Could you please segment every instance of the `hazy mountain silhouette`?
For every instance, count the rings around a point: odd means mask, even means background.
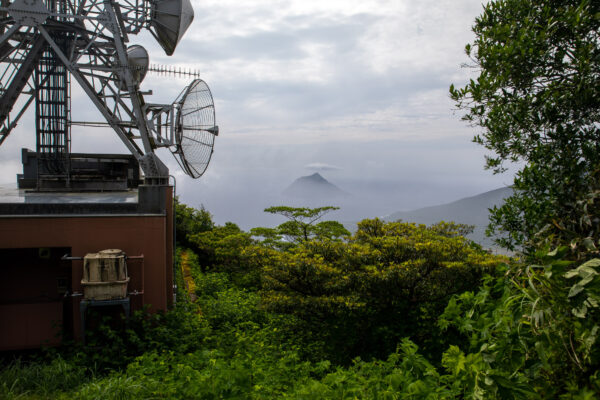
[[[304,199],[319,200],[337,199],[349,196],[349,194],[328,181],[318,173],[313,174],[308,176],[304,176],[297,179],[282,192],[285,196]]]
[[[451,221],[475,226],[474,232],[468,237],[486,248],[494,248],[492,239],[485,236],[485,232],[486,228],[489,223],[489,213],[488,209],[503,204],[505,198],[513,194],[513,189],[509,187],[504,187],[474,196],[461,199],[450,203],[408,211],[395,213],[383,218],[389,221],[401,220],[405,222],[415,222],[429,225],[443,220],[447,222]]]

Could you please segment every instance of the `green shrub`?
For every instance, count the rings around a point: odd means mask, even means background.
[[[395,349],[398,342],[404,337],[410,337],[424,347],[428,355],[439,354],[447,347],[448,337],[440,337],[436,323],[437,318],[452,295],[477,288],[483,274],[504,260],[473,247],[469,241],[459,235],[464,226],[444,223],[429,227],[398,222],[390,223],[376,219],[361,221],[355,235],[347,242],[327,240],[315,240],[303,243],[277,254],[263,269],[262,305],[269,311],[295,316],[299,324],[293,327],[306,342],[323,342],[322,353],[314,354],[311,359],[323,357],[338,362],[347,363],[356,356],[384,358]]]
[[[597,342],[600,325],[600,280],[598,271],[600,260],[596,259],[576,263],[562,259],[567,252],[566,248],[550,253],[541,259],[541,263],[527,266],[515,264],[505,271],[504,275],[498,278],[489,278],[481,290],[475,293],[465,293],[451,300],[439,322],[443,329],[453,325],[470,341],[463,354],[457,347],[452,350],[460,360],[452,363],[463,366],[454,371],[454,382],[462,382],[465,391],[480,391],[487,398],[592,398],[591,393],[600,393],[600,352]]]
[[[0,369],[0,399],[39,398],[48,398],[62,392],[69,391],[77,387],[88,380],[86,373],[86,369],[66,360],[59,356],[48,362],[39,361],[29,362],[25,362],[18,359],[12,362]]]
[[[200,314],[196,304],[183,303],[174,309],[166,312],[149,313],[146,309],[136,312],[126,321],[123,316],[113,317],[105,316],[100,319],[100,324],[96,329],[88,331],[85,345],[78,343],[65,346],[60,350],[67,357],[74,360],[77,364],[86,367],[93,366],[96,371],[102,372],[121,369],[134,359],[148,351],[167,349],[183,353],[194,351],[200,348],[210,334],[210,328]]]

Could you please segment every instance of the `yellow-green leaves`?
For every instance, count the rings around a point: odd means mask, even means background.
[[[476,287],[483,273],[504,260],[480,250],[459,234],[469,229],[461,225],[442,223],[429,226],[373,219],[361,221],[355,234],[346,241],[310,240],[278,253],[263,269],[262,305],[268,310],[292,315],[311,324],[326,339],[335,353],[345,352],[350,354],[367,356],[391,351],[402,337],[414,335],[420,329],[435,331],[435,318],[442,310],[451,295]]]

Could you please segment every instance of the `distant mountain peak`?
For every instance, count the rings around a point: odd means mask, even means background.
[[[329,184],[335,186],[328,181],[321,175],[317,172],[316,172],[311,175],[301,177],[296,180],[297,181],[308,181],[316,183]]]
[[[326,199],[338,197],[347,196],[348,194],[330,182],[317,172],[316,172],[311,175],[299,177],[289,186],[283,191],[283,194],[292,197],[318,199]]]

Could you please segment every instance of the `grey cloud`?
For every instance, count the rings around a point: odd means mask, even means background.
[[[346,53],[355,48],[359,39],[364,33],[369,24],[376,23],[377,17],[361,14],[340,19],[318,18],[311,16],[299,16],[284,18],[277,31],[259,31],[250,35],[242,36],[232,36],[210,41],[201,39],[186,38],[179,46],[177,50],[177,56],[216,61],[232,59],[246,59],[250,60],[261,59],[300,59],[306,55],[301,45],[308,42],[323,44],[332,44],[335,54]]]
[[[324,62],[326,70],[335,71],[333,75],[325,77],[322,81],[314,82],[307,76],[305,81],[285,79],[285,73],[281,79],[265,78],[250,78],[242,72],[210,83],[216,98],[223,101],[225,107],[219,111],[236,116],[236,120],[247,122],[248,128],[265,121],[276,127],[284,123],[290,124],[313,123],[326,119],[364,114],[405,102],[422,92],[434,89],[448,89],[452,72],[440,66],[432,70],[391,70],[383,74],[370,72],[359,57],[358,44],[368,27],[378,23],[382,17],[366,14],[360,14],[347,17],[327,18],[308,15],[288,17],[278,22],[276,31],[257,32],[247,36],[231,36],[211,42],[201,39],[182,41],[177,53],[178,58],[198,60],[198,65],[216,65],[215,61],[226,63],[230,59],[247,60],[249,64],[258,59],[275,60],[304,60],[306,53],[302,45],[306,43],[327,44]],[[256,108],[249,108],[248,104],[256,101],[266,106],[257,113]],[[260,17],[259,10],[253,17]]]
[[[365,114],[395,104],[407,103],[420,92],[441,88],[445,91],[449,82],[440,77],[431,75],[426,71],[415,71],[407,75],[396,75],[382,76],[355,70],[350,66],[346,72],[342,72],[331,81],[323,84],[290,82],[280,81],[274,82],[237,81],[223,82],[215,81],[212,85],[215,95],[233,108],[225,112],[235,113],[236,117],[256,124],[267,116],[270,124],[277,125],[282,122],[291,123],[314,123],[324,119]],[[268,115],[256,115],[254,110],[246,108],[243,103],[254,99],[261,99]]]
[[[325,163],[315,162],[316,163],[311,163],[306,165],[305,168],[308,169],[316,171],[329,171],[339,170],[343,169],[337,166]]]
[[[296,58],[302,56],[303,52],[300,48],[301,39],[294,34],[283,32],[259,32],[249,36],[233,36],[210,42],[188,40],[182,43],[177,50],[178,57],[192,57],[196,59],[215,61],[222,61],[232,59],[257,59],[261,58],[276,59],[285,59]]]
[[[295,24],[303,26],[295,30],[296,34],[304,39],[319,43],[333,43],[338,51],[346,51],[355,48],[357,42],[364,34],[370,25],[375,24],[382,17],[366,14],[357,14],[348,17],[332,18],[316,18],[313,16],[288,17],[285,22],[292,25]]]

